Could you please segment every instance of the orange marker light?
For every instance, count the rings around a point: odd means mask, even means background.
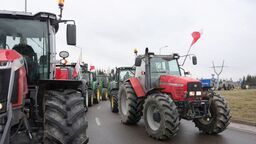
[[[64,5],[64,0],[59,0],[58,5],[61,7],[65,6]]]
[[[138,51],[135,47],[134,52],[137,56]]]

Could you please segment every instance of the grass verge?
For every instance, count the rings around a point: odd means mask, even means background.
[[[232,120],[236,122],[242,122],[240,123],[250,124],[256,126],[256,90],[254,89],[250,89],[252,90],[238,90],[226,91],[222,91],[220,92],[227,100],[231,109]]]

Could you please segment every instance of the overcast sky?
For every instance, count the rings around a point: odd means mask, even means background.
[[[256,1],[254,0],[65,0],[65,4],[63,14],[63,19],[75,19],[77,26],[77,45],[83,49],[83,61],[87,62],[99,68],[111,68],[117,66],[128,66],[134,64],[134,58],[133,49],[137,48],[140,54],[144,52],[145,47],[149,47],[150,51],[157,53],[159,52],[159,48],[167,45],[168,47],[162,49],[162,53],[169,54],[177,51],[181,56],[185,54],[192,40],[191,32],[203,29],[203,35],[191,50],[191,53],[196,54],[198,59],[198,65],[194,66],[191,64],[191,60],[188,59],[185,66],[187,70],[191,72],[193,77],[202,78],[210,77],[213,72],[211,68],[213,60],[216,65],[221,65],[223,59],[228,67],[224,68],[221,78],[232,78],[236,80],[244,75],[251,74],[256,75]],[[58,14],[59,10],[57,4],[57,0],[28,0],[28,11],[35,13],[41,11],[46,11]],[[65,45],[65,27],[63,24],[57,35],[57,51],[68,50],[70,53],[70,61],[76,62],[81,49]],[[0,10],[11,10],[24,11],[24,0],[1,0]]]

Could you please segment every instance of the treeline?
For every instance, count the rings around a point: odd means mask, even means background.
[[[248,86],[251,87],[256,87],[256,76],[248,75],[246,77],[244,76],[241,83],[241,87],[244,88],[248,88]]]

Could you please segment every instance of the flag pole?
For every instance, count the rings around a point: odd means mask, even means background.
[[[181,66],[183,66],[184,65],[187,58],[191,49],[191,48],[197,41],[200,37],[201,36],[201,32],[195,31],[191,34],[193,38],[193,40],[189,48],[189,50],[188,50],[184,60]]]
[[[188,55],[191,49],[192,45],[188,48],[190,49],[188,50],[184,60],[182,64],[182,67],[184,65]]]

